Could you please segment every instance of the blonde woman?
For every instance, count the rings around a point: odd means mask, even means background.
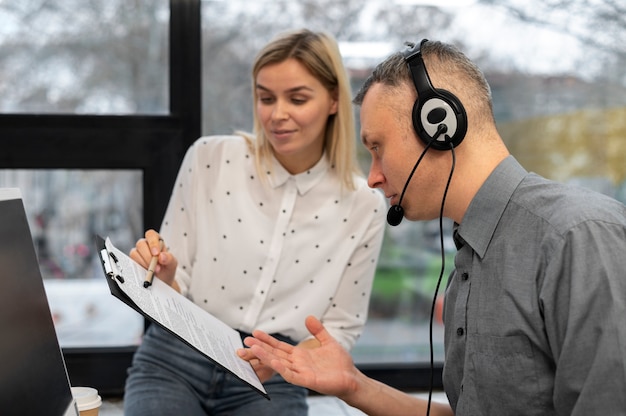
[[[149,230],[130,253],[135,260],[147,266],[152,255],[160,255],[155,275],[245,336],[258,327],[291,344],[313,349],[319,345],[303,325],[305,316],[314,315],[323,321],[331,334],[348,350],[359,337],[366,319],[370,293],[385,226],[385,201],[380,191],[370,189],[356,164],[356,139],[349,82],[335,40],[327,34],[301,30],[280,35],[260,51],[253,66],[254,133],[199,138],[189,149],[182,164],[160,232]],[[289,384],[255,359],[250,360],[270,397],[270,401],[154,325],[150,326],[135,356],[126,385],[125,415],[307,415],[306,389]],[[165,241],[167,248],[159,253],[159,237]]]

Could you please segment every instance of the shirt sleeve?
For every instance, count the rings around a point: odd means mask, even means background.
[[[195,200],[197,193],[196,189],[198,185],[194,172],[199,165],[198,142],[195,142],[187,151],[180,167],[162,224],[160,233],[169,249],[178,261],[178,265],[175,278],[183,295],[187,296],[196,252],[195,233],[189,231],[196,229],[194,222],[195,214],[197,209]]]
[[[321,318],[326,328],[333,337],[347,349],[351,349],[362,332],[367,316],[372,287],[383,239],[385,226],[385,202],[382,195],[377,191],[367,190],[368,195],[372,191],[374,197],[368,200],[366,204],[371,210],[369,218],[370,222],[359,244],[352,254],[342,276],[331,306]],[[372,197],[371,193],[368,197]]]
[[[626,230],[623,224],[594,221],[587,221],[571,229],[559,244],[555,244],[554,256],[548,261],[542,296],[547,334],[555,361],[554,403],[557,414],[580,415],[601,414],[618,414],[626,409],[626,330]]]

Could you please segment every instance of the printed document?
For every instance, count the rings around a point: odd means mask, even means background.
[[[237,356],[236,350],[244,347],[239,333],[185,297],[158,278],[154,278],[151,286],[145,288],[143,284],[147,271],[128,256],[113,245],[109,238],[103,240],[98,236],[98,247],[103,268],[112,294],[149,319],[167,330],[220,366],[251,386],[268,399],[270,399],[251,365]]]

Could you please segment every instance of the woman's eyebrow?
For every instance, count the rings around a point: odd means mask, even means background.
[[[286,92],[290,93],[297,92],[304,90],[313,92],[314,90],[311,88],[305,85],[300,85],[302,86],[298,86],[288,89]],[[262,85],[257,83],[256,85],[256,89],[261,90],[268,92],[272,92],[270,89]]]

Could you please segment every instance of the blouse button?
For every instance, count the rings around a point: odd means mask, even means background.
[[[461,277],[463,281],[467,281],[469,278],[469,277],[468,273],[464,272],[465,273],[462,273]]]
[[[462,327],[458,327],[460,328],[457,328],[457,334],[458,336],[462,336],[464,333],[464,329]]]

